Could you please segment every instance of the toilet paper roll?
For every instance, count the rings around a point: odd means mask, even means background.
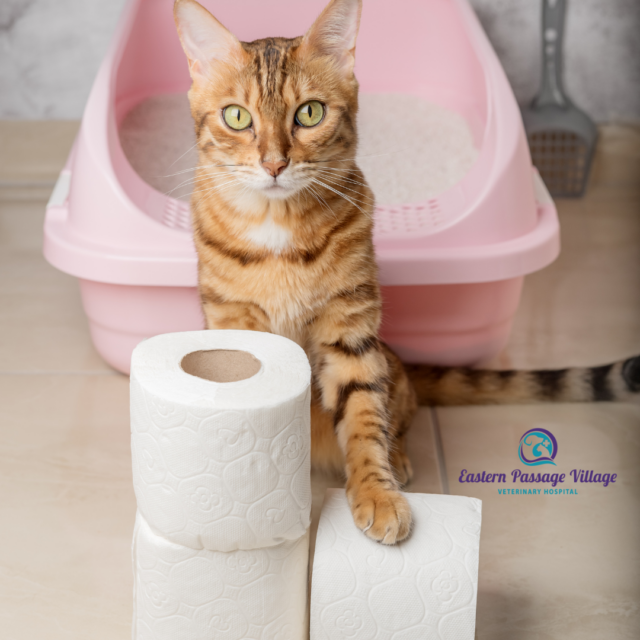
[[[142,516],[138,513],[134,535],[133,557],[135,570],[133,640],[303,640],[307,633],[307,580],[309,535],[265,549],[224,552],[191,549],[171,542],[153,532]]]
[[[330,489],[326,493],[318,530],[312,577],[310,635],[311,640],[424,640],[430,638],[445,640],[474,640],[475,626],[480,529],[481,523],[481,501],[467,497],[405,493],[415,520],[410,538],[394,546],[383,546],[365,537],[354,525],[344,490]]]
[[[133,352],[131,372],[131,416],[133,479],[138,508],[153,530],[174,542],[196,549],[226,551],[267,547],[304,536],[310,521],[310,367],[304,351],[291,340],[272,334],[246,331],[200,331],[160,335],[142,342]]]

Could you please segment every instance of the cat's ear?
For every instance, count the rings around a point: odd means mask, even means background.
[[[362,0],[331,0],[311,27],[304,37],[300,49],[302,54],[332,56],[346,74],[352,73],[355,62],[355,49],[362,7]]]
[[[188,59],[191,78],[206,77],[218,61],[230,64],[239,63],[245,53],[236,37],[217,20],[214,16],[195,0],[176,0],[174,7],[174,18],[182,46]]]

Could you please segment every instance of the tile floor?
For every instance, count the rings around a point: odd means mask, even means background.
[[[75,280],[47,266],[40,253],[42,219],[46,198],[77,126],[73,123],[0,123],[0,409],[0,637],[6,640],[116,640],[130,637],[131,597],[130,541],[135,507],[130,475],[127,379],[105,366],[91,345]],[[640,404],[621,404],[421,409],[411,433],[411,454],[418,474],[410,490],[474,495],[484,502],[477,626],[478,639],[541,640],[582,638],[633,639],[640,637]],[[603,129],[588,195],[584,200],[558,202],[563,232],[563,254],[554,265],[528,278],[510,343],[495,365],[521,367],[596,364],[640,352],[640,128],[612,126]],[[579,468],[619,474],[615,485],[578,485],[578,495],[500,495],[495,485],[459,483],[460,470],[508,473],[517,465],[517,448],[520,435],[533,426],[550,429],[559,440],[558,472]],[[324,487],[336,484],[333,480],[314,476],[314,515],[318,513]]]

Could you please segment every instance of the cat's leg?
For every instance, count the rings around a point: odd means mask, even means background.
[[[389,405],[391,441],[390,448],[390,459],[396,478],[401,486],[406,486],[411,480],[413,476],[412,466],[405,449],[407,433],[417,410],[417,400],[414,388],[407,376],[402,363],[393,351],[386,345],[382,343],[382,348],[386,356],[389,368],[390,386],[390,394]]]
[[[311,404],[311,461],[314,468],[333,475],[343,476],[345,467],[343,453],[338,444],[334,428],[333,413],[325,409],[321,404],[318,397],[317,390],[314,385]]]
[[[204,291],[201,295],[203,311],[207,329],[230,329],[260,331],[270,332],[271,328],[269,317],[261,308],[254,304],[229,301],[224,300],[219,297],[207,296]]]
[[[336,314],[329,313],[317,319],[310,328],[316,362],[315,373],[325,410],[333,415],[333,427],[345,459],[346,490],[355,523],[368,537],[386,544],[393,544],[409,535],[411,525],[411,512],[405,497],[399,492],[399,486],[390,463],[391,439],[389,413],[390,387],[390,372],[387,360],[380,344],[368,325],[368,314],[354,314],[349,318],[342,309]]]
[[[411,481],[413,477],[413,471],[411,463],[405,449],[405,437],[400,438],[395,438],[391,447],[390,458],[391,464],[396,478],[400,487],[406,487]]]
[[[334,474],[343,474],[345,470],[344,457],[343,453],[339,446],[334,427],[333,413],[325,409],[318,401],[312,400],[311,408],[312,464],[314,468]],[[392,419],[390,431],[394,434],[390,448],[390,462],[396,478],[401,487],[406,486],[411,480],[413,476],[412,466],[405,449],[406,431],[405,425],[411,422],[395,425]]]

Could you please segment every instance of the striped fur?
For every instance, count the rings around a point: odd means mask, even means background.
[[[543,402],[598,402],[630,399],[637,396],[640,391],[640,356],[611,364],[585,368],[571,368],[555,370],[521,371],[507,370],[502,371],[436,367],[427,365],[405,365],[405,369],[415,388],[421,404],[436,405],[527,404]]]
[[[378,338],[382,306],[372,239],[373,195],[356,163],[358,90],[352,63],[362,0],[332,0],[304,38],[271,38],[242,44],[194,0],[178,0],[175,5],[176,22],[193,80],[189,96],[198,142],[199,158],[192,199],[194,237],[199,259],[199,289],[208,328],[266,331],[289,337],[305,348],[313,370],[312,417],[312,456],[314,465],[345,471],[347,493],[355,522],[370,538],[390,545],[409,535],[412,514],[399,488],[411,479],[412,470],[404,448],[406,434],[417,407],[416,388],[422,402],[445,404],[565,399],[570,388],[577,399],[608,398],[620,392],[620,366],[591,373],[591,393],[577,373],[548,373],[481,372],[411,366],[409,378],[398,358]],[[312,98],[325,105],[324,121],[308,130],[294,123],[295,109]],[[235,131],[225,124],[222,113],[228,105],[239,105],[249,110],[254,122],[247,130]],[[260,164],[286,162],[286,169],[274,178]]]

